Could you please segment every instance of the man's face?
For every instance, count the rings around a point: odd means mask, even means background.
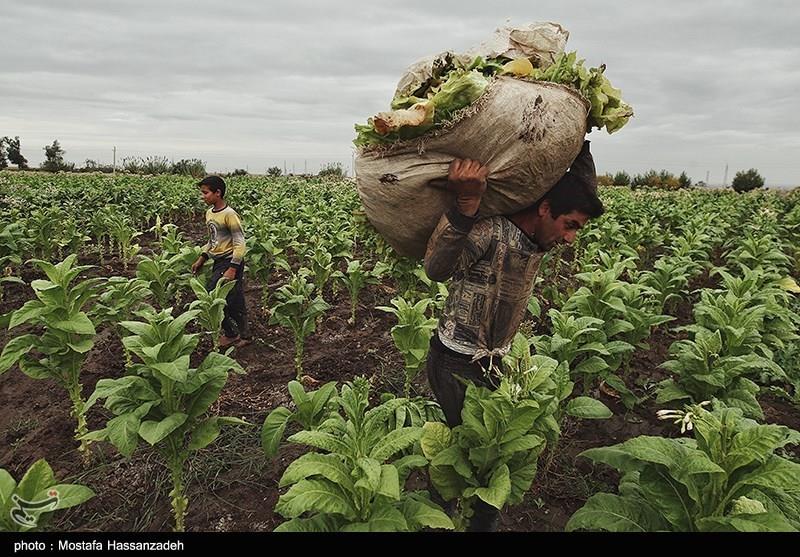
[[[573,211],[553,218],[549,204],[546,200],[539,206],[539,220],[534,234],[537,242],[543,250],[548,250],[560,244],[571,244],[575,240],[577,233],[589,220],[589,216],[578,211]]]

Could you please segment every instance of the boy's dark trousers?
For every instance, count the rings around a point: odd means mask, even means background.
[[[243,263],[236,271],[236,284],[226,297],[226,306],[224,310],[224,318],[222,324],[222,329],[226,337],[233,338],[238,336],[244,339],[249,339],[249,330],[247,320],[247,312],[244,295],[243,274]],[[231,263],[231,258],[222,258],[214,261],[211,277],[206,287],[208,291],[213,290]]]
[[[454,375],[470,380],[477,385],[492,390],[496,388],[486,377],[484,369],[489,369],[489,357],[471,363],[471,356],[460,354],[449,349],[442,344],[435,332],[431,339],[426,368],[429,383],[437,401],[444,412],[447,424],[451,429],[462,424],[461,411],[464,404],[466,385],[456,379]],[[499,510],[476,498],[473,508],[474,514],[470,521],[468,531],[496,531],[499,520]]]

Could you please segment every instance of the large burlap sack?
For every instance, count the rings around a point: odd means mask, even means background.
[[[443,212],[454,203],[454,193],[429,185],[429,181],[446,178],[450,162],[455,158],[478,160],[489,167],[488,187],[481,204],[480,217],[514,213],[539,200],[564,174],[580,151],[586,134],[589,104],[579,93],[565,86],[544,82],[531,82],[509,77],[500,77],[492,82],[478,101],[466,109],[446,128],[415,139],[389,145],[362,149],[355,161],[357,188],[368,219],[378,231],[400,255],[422,259],[429,238]]]

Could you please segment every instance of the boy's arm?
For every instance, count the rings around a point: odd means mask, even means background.
[[[196,261],[192,265],[191,270],[194,275],[197,275],[202,267],[210,257],[208,252],[210,251],[211,247],[211,242],[210,238],[201,249],[201,253]]]
[[[230,267],[237,269],[241,267],[243,263],[243,259],[246,252],[246,246],[243,228],[238,215],[232,211],[226,215],[226,224],[230,230],[233,247],[232,259]]]

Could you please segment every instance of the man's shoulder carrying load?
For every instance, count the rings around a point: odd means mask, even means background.
[[[417,138],[388,145],[362,149],[355,161],[357,188],[368,218],[378,231],[400,255],[423,258],[427,242],[441,215],[453,202],[453,194],[443,189],[429,186],[429,182],[446,178],[449,164],[455,158],[479,160],[490,169],[487,191],[481,204],[480,215],[487,216],[517,212],[539,200],[564,174],[581,149],[587,129],[588,102],[574,89],[553,83],[501,77],[491,82],[479,100],[463,110],[444,128]]]

